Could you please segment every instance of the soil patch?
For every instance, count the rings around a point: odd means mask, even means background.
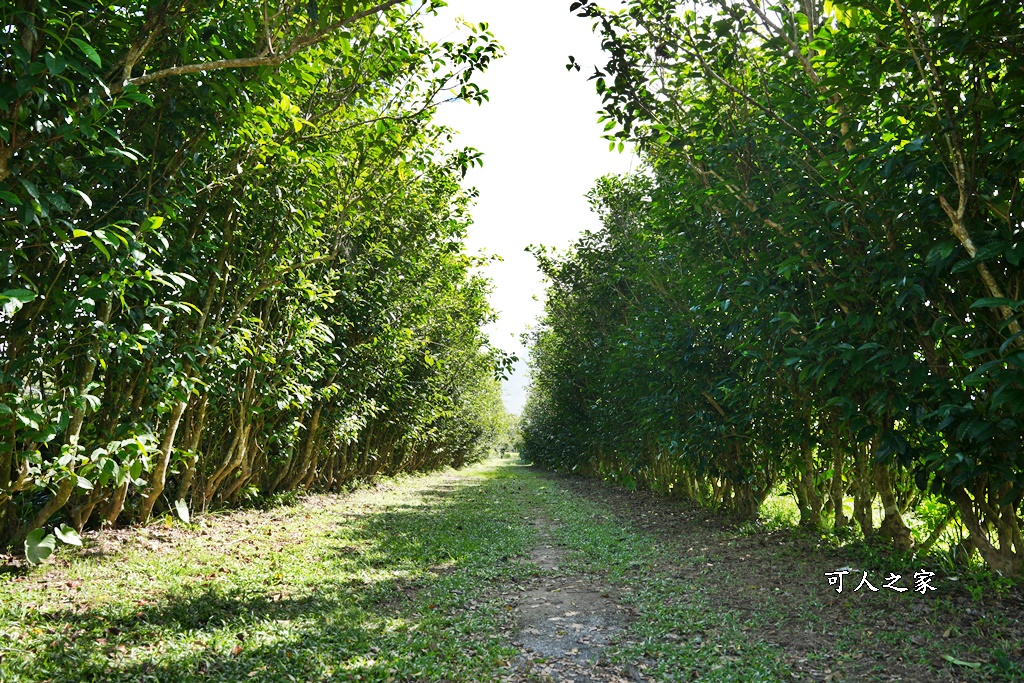
[[[514,610],[517,627],[512,643],[522,652],[512,665],[513,673],[505,679],[510,683],[524,681],[560,681],[586,683],[619,683],[625,681],[650,681],[634,665],[612,666],[603,655],[605,648],[618,642],[630,621],[631,609],[619,603],[615,590],[591,576],[573,572],[566,565],[566,551],[553,543],[550,532],[553,527],[551,520],[540,518],[535,521],[538,531],[538,545],[532,550],[529,560],[542,571],[508,601]]]
[[[798,680],[832,681],[895,680],[925,683],[984,680],[1010,680],[996,673],[1008,663],[1024,666],[1024,603],[1018,593],[972,598],[953,577],[944,576],[938,568],[892,566],[882,571],[860,567],[854,557],[824,546],[796,531],[744,534],[725,518],[705,509],[648,492],[630,491],[596,480],[560,474],[548,474],[567,494],[581,496],[608,508],[616,518],[644,531],[673,558],[670,565],[651,569],[687,583],[692,602],[708,612],[746,622],[747,643],[761,642],[778,649]],[[914,574],[921,569],[935,571],[934,590],[924,595],[914,591]],[[902,575],[903,593],[880,589],[888,572]],[[844,590],[840,595],[829,585],[825,573],[846,570]],[[877,591],[859,585],[865,573]]]

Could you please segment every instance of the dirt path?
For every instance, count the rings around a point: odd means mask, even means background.
[[[530,561],[543,572],[513,598],[517,628],[512,644],[522,650],[514,665],[514,673],[506,679],[510,683],[521,681],[565,681],[581,683],[618,683],[626,681],[648,681],[634,665],[612,666],[604,655],[605,648],[618,641],[631,618],[631,610],[618,600],[618,591],[593,577],[575,573],[568,563],[565,549],[554,544],[551,532],[556,527],[547,517],[538,517],[534,523],[538,533],[538,544],[530,553]]]

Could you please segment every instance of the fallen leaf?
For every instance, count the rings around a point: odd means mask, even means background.
[[[943,659],[953,664],[964,667],[974,669],[978,669],[982,666],[980,663],[963,661],[953,657],[949,655],[942,655]]]

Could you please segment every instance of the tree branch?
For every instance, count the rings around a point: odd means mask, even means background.
[[[324,29],[305,38],[298,39],[285,51],[279,54],[264,55],[243,58],[220,60],[183,65],[154,71],[126,81],[129,85],[142,85],[166,78],[194,73],[225,69],[242,68],[251,68],[263,66],[278,66],[301,51],[324,40],[332,33],[345,26],[368,16],[385,11],[408,0],[387,0],[372,7],[335,22]]]

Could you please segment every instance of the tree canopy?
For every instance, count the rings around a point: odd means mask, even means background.
[[[487,96],[472,79],[502,52],[485,24],[470,27],[460,42],[431,43],[422,36],[422,18],[444,3],[352,0],[301,3],[16,1],[2,3],[0,118],[0,540],[20,539],[49,523],[68,522],[72,528],[148,519],[156,512],[256,501],[296,488],[336,489],[358,478],[466,462],[485,453],[503,420],[496,382],[510,360],[490,346],[480,327],[494,316],[485,300],[489,286],[462,247],[473,196],[460,182],[481,157],[474,149],[451,151],[451,132],[430,122],[437,104],[453,100],[482,102]]]
[[[533,335],[533,389],[524,420],[524,452],[535,461],[634,481],[727,507],[743,518],[753,516],[771,488],[784,483],[799,499],[802,522],[816,526],[829,513],[837,529],[848,526],[843,497],[854,496],[853,517],[864,537],[881,536],[906,549],[913,540],[903,516],[928,499],[949,510],[932,520],[928,547],[953,518],[970,533],[961,550],[978,551],[991,568],[1007,574],[1024,575],[1021,519],[1024,496],[1024,355],[1021,326],[1024,245],[1021,241],[1024,106],[1023,9],[1015,4],[980,0],[861,2],[701,2],[682,5],[662,0],[634,0],[619,10],[579,1],[572,8],[595,22],[609,60],[593,73],[610,144],[634,143],[648,166],[634,177],[602,179],[591,195],[604,229],[583,237],[568,255],[539,255],[550,282],[545,320]],[[878,495],[884,510],[880,528],[873,518],[872,502]]]

